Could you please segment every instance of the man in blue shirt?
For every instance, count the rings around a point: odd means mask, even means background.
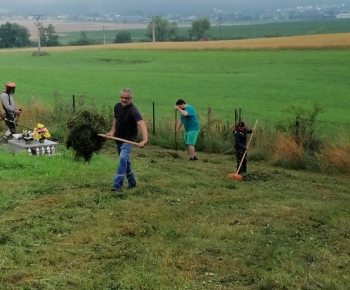
[[[195,146],[199,130],[200,130],[199,123],[195,111],[192,106],[186,104],[183,99],[179,99],[176,103],[175,108],[181,115],[175,131],[175,135],[183,124],[185,130],[184,137],[185,144],[187,145],[190,156],[190,161],[198,160],[196,156],[195,150]]]

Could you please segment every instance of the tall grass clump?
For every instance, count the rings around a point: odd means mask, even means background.
[[[208,153],[223,153],[233,148],[233,140],[232,129],[229,123],[224,121],[223,119],[211,119],[200,116],[198,116],[200,127],[196,145],[196,150]],[[183,128],[175,137],[174,132],[176,124],[175,122],[175,118],[166,117],[162,117],[161,121],[155,124],[155,134],[153,134],[153,128],[152,121],[146,119],[150,133],[150,144],[160,146],[167,149],[176,149],[185,150],[186,147],[183,141]]]
[[[350,173],[350,141],[348,136],[342,135],[339,139],[338,143],[334,143],[334,141],[329,140],[325,141],[325,145],[321,152],[316,155],[318,164],[320,168],[323,172],[329,172]]]
[[[53,100],[52,105],[43,105],[42,103],[32,99],[28,100],[25,104],[19,104],[23,111],[23,113],[18,120],[19,124],[29,128],[34,128],[39,123],[45,124],[49,129],[52,139],[62,142],[66,141],[68,134],[67,121],[75,115],[75,112],[87,106],[85,100],[85,96],[78,96],[76,99],[74,109],[71,102],[66,102],[63,97],[56,92],[55,91],[52,95]],[[112,124],[113,117],[112,112],[113,109],[103,105],[98,111],[104,118],[107,123]],[[18,126],[17,128],[17,132],[21,132],[24,127]]]

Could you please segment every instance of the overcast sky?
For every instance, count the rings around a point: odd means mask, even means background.
[[[229,11],[269,9],[286,8],[292,8],[298,6],[330,4],[340,4],[344,3],[349,5],[350,0],[340,0],[340,2],[334,2],[331,0],[0,0],[0,8],[14,10],[29,14],[46,13],[48,14],[53,12],[69,14],[84,14],[90,12],[118,12],[124,14],[143,14],[162,13],[166,14],[173,13],[180,13],[207,12],[214,11],[214,8]]]

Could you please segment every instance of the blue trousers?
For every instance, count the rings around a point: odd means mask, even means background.
[[[133,145],[126,143],[116,143],[116,148],[119,155],[119,162],[115,177],[114,176],[113,185],[117,190],[121,190],[123,188],[123,184],[125,177],[127,178],[128,182],[128,186],[131,187],[136,185],[136,180],[131,168],[131,164],[129,159],[130,155]]]

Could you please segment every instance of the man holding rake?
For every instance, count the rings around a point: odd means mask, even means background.
[[[138,109],[132,102],[132,97],[133,95],[131,89],[126,88],[121,91],[120,100],[114,107],[114,118],[110,132],[105,137],[114,137],[122,139],[125,141],[132,141],[130,143],[121,141],[116,141],[116,148],[119,155],[119,164],[113,182],[113,187],[111,191],[123,191],[123,184],[125,177],[128,181],[128,190],[136,186],[136,180],[131,167],[130,158],[130,154],[133,146],[132,143],[135,142],[138,134],[138,126],[140,129],[142,137],[142,141],[138,143],[138,147],[143,148],[147,142],[148,138],[148,133],[146,125]]]

